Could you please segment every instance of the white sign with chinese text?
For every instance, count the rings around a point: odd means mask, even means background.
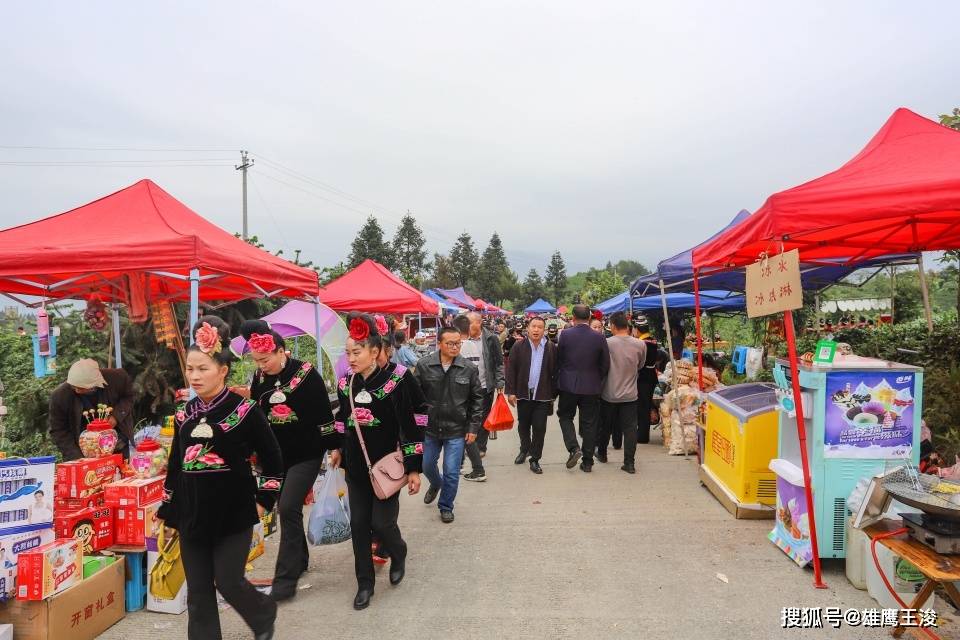
[[[796,249],[781,254],[765,257],[753,264],[746,267],[746,303],[748,317],[757,317],[800,308],[802,304],[802,289],[799,262],[799,255]]]

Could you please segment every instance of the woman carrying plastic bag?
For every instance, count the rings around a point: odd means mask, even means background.
[[[314,545],[326,545],[344,542],[351,538],[350,519],[348,503],[346,496],[347,489],[343,471],[339,467],[335,469],[326,464],[326,472],[317,482],[315,489],[315,500],[310,513],[307,535],[308,541]]]

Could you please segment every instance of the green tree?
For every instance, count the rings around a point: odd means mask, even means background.
[[[954,108],[950,114],[942,114],[939,116],[941,124],[956,130],[960,130],[960,108]],[[944,264],[948,264],[960,265],[960,251],[956,250],[945,251],[939,261]],[[956,306],[958,314],[958,322],[960,322],[960,268],[957,272],[958,279]]]
[[[453,265],[449,257],[435,252],[432,267],[431,278],[425,283],[427,288],[433,288],[450,289],[458,286],[456,273]]]
[[[401,277],[409,283],[418,288],[422,285],[423,277],[427,267],[426,260],[427,252],[425,248],[426,243],[423,232],[412,215],[408,212],[402,219],[393,239],[392,250],[394,261],[394,268],[398,270]]]
[[[505,275],[511,272],[501,241],[496,231],[492,236],[482,255],[477,269],[475,283],[479,297],[488,301],[494,301],[501,300],[505,297],[500,290],[500,285]]]
[[[552,301],[555,306],[559,305],[567,289],[567,277],[565,264],[559,251],[555,251],[551,257],[544,279],[544,286],[553,297]]]
[[[351,252],[347,261],[348,268],[353,269],[366,259],[372,259],[382,264],[388,268],[393,268],[393,253],[391,248],[384,238],[384,232],[375,216],[370,215],[351,244]]]
[[[453,247],[450,252],[449,257],[456,281],[456,286],[465,287],[475,275],[478,267],[479,257],[469,233],[463,232],[457,239]]]
[[[619,260],[614,266],[614,270],[621,275],[627,285],[640,276],[649,274],[651,272],[642,263],[632,260]]]
[[[325,267],[319,270],[320,283],[323,287],[345,274],[348,269],[344,262],[340,262],[330,267]]]
[[[508,269],[501,275],[498,287],[500,296],[496,301],[497,305],[503,307],[507,301],[516,301],[522,294],[522,288],[517,274],[513,271]]]
[[[528,306],[540,298],[544,296],[545,289],[543,281],[535,268],[530,268],[522,285],[522,302],[524,307]]]
[[[603,269],[601,270],[595,270],[587,279],[585,288],[581,295],[581,299],[585,304],[593,305],[608,299],[624,291],[624,282],[622,277],[613,270]]]

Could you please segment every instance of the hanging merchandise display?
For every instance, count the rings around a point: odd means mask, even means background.
[[[102,331],[107,328],[108,320],[107,308],[98,296],[93,296],[87,301],[87,305],[83,315],[83,317],[89,327],[97,331]]]

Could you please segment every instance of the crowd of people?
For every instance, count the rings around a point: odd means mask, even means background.
[[[442,523],[453,523],[459,480],[486,481],[483,461],[494,433],[482,428],[498,393],[515,409],[520,443],[515,463],[540,476],[549,416],[556,411],[567,456],[566,468],[590,473],[595,463],[606,463],[608,446],[624,450],[623,472],[634,475],[637,444],[649,442],[651,410],[660,351],[644,319],[614,312],[605,323],[584,305],[575,305],[570,320],[536,317],[497,322],[473,312],[451,318],[437,331],[435,345],[420,331],[408,342],[407,327],[376,315],[349,314],[346,350],[349,373],[338,380],[333,404],[323,379],[311,363],[292,358],[283,338],[262,320],[247,321],[239,328],[257,368],[248,386],[229,387],[231,329],[217,316],[205,316],[196,323],[186,357],[186,377],[195,396],[176,411],[176,427],[158,519],[179,536],[188,590],[188,638],[221,638],[217,592],[235,609],[259,640],[273,638],[278,603],[293,598],[309,560],[303,509],[326,456],[328,472],[342,466],[346,479],[357,589],[353,604],[358,611],[368,606],[375,591],[375,563],[390,563],[389,582],[396,587],[405,576],[407,545],[398,526],[400,488],[417,495],[425,476],[424,504],[437,503]],[[108,403],[118,408],[111,417],[122,438],[117,451],[125,451],[132,436],[132,388],[123,370],[101,370],[93,360],[75,362],[66,381],[51,397],[50,431],[66,459],[79,457],[80,414],[89,404]],[[280,542],[270,593],[255,588],[243,575],[253,525],[276,505],[280,518]]]

